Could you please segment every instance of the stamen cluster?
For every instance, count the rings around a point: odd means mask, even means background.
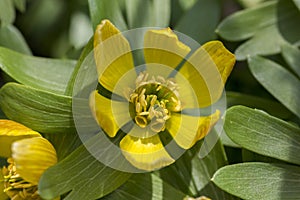
[[[175,81],[171,78],[167,80],[160,76],[155,77],[153,76],[149,80],[149,74],[145,72],[140,73],[135,82],[136,86],[135,90],[129,88],[126,93],[126,97],[131,104],[131,107],[133,111],[132,117],[137,125],[143,128],[147,127],[149,125],[151,130],[157,133],[161,131],[165,130],[165,123],[171,116],[171,111],[181,111],[181,104],[178,98],[179,95],[178,91],[178,87]]]

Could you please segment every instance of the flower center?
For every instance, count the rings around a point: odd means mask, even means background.
[[[165,129],[165,123],[171,116],[171,112],[177,112],[181,110],[181,104],[178,98],[178,87],[176,83],[173,79],[165,79],[160,76],[154,77],[153,75],[149,80],[149,74],[145,72],[140,73],[136,80],[136,88],[137,89],[133,90],[129,88],[126,92],[126,96],[130,104],[131,115],[135,122],[139,127],[144,128],[149,125],[151,130],[157,133]]]
[[[9,164],[8,167],[4,167],[2,168],[2,172],[4,176],[4,188],[5,186],[4,192],[12,199],[40,200],[41,199],[39,195],[38,194],[38,190],[37,185],[35,185],[24,180],[16,171],[16,167],[12,158],[10,158],[7,160]]]

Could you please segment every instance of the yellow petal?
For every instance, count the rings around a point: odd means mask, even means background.
[[[130,46],[128,42],[124,36],[120,32],[109,20],[103,20],[97,27],[95,32],[94,39],[94,53],[97,69],[99,76],[99,81],[104,87],[110,91],[112,91],[120,78],[128,71],[134,68],[134,65],[131,52]]]
[[[172,31],[169,27],[165,29],[157,30],[150,30],[145,33],[144,40],[144,55],[146,63],[155,63],[167,66],[172,68],[176,68],[179,63],[181,62],[190,51],[190,48],[178,40],[177,36]]]
[[[137,168],[148,171],[152,171],[171,164],[175,161],[166,151],[163,146],[160,140],[158,134],[151,137],[146,138],[142,138],[136,137],[130,135],[126,135],[120,142],[120,147],[125,157],[131,164]]]
[[[40,137],[31,138],[19,140],[13,143],[12,148],[12,157],[15,163],[16,168],[16,172],[25,180],[29,182],[37,185],[40,177],[46,169],[53,165],[57,163],[57,157],[56,152],[54,148],[50,142],[44,138]]]
[[[90,107],[95,118],[100,127],[105,131],[108,136],[113,137],[117,134],[118,130],[124,125],[131,119],[129,111],[129,106],[127,102],[120,102],[111,100],[106,98],[101,95],[96,91],[95,91],[90,95],[89,104],[90,102]]]
[[[15,141],[19,140],[20,139],[34,137],[40,137],[41,135],[37,132],[36,132],[29,128],[19,123],[9,120],[2,119],[1,121],[0,119],[0,156],[3,157],[10,157],[11,155],[11,144]]]
[[[233,68],[235,61],[235,56],[226,49],[221,42],[217,41],[213,41],[205,44],[196,51],[188,60],[182,67],[179,71],[189,82],[189,83],[193,88],[198,97],[198,101],[199,107],[206,107],[216,102],[220,97],[224,88],[224,85]],[[183,82],[178,84],[183,85]]]
[[[185,115],[183,114],[173,113],[171,117],[167,122],[166,127],[167,129],[170,133],[175,141],[180,147],[184,149],[188,149],[192,147],[197,141],[203,138],[208,134],[210,130],[218,120],[220,115],[220,111],[217,110],[215,113],[209,116],[201,117]]]

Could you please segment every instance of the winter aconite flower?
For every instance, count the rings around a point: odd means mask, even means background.
[[[225,83],[235,63],[235,57],[218,41],[208,42],[194,52],[191,56],[187,57],[191,50],[188,46],[178,40],[177,35],[169,28],[157,30],[147,30],[143,37],[143,55],[146,65],[140,68],[135,67],[130,45],[128,41],[110,21],[105,20],[97,27],[94,37],[94,53],[100,84],[104,88],[120,98],[108,98],[99,91],[94,91],[90,98],[90,105],[99,125],[109,137],[114,138],[122,127],[131,122],[132,126],[120,140],[119,146],[126,159],[136,168],[151,171],[169,165],[175,161],[171,154],[162,141],[162,138],[172,138],[181,149],[190,149],[196,142],[204,137],[219,118],[220,113],[217,109],[213,114],[206,116],[187,115],[184,111],[188,109],[203,108],[215,103],[221,96]]]
[[[4,184],[4,190],[0,192],[4,193],[12,199],[23,200],[34,200],[41,199],[38,193],[37,186],[40,178],[44,171],[49,167],[57,163],[56,151],[49,141],[44,138],[38,133],[16,122],[9,120],[0,120],[0,157],[7,157],[8,166],[2,168],[2,173],[3,179],[0,184]]]

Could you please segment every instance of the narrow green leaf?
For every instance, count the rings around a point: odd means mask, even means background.
[[[187,10],[191,8],[198,0],[178,0],[180,5],[183,9],[183,10]]]
[[[257,31],[253,37],[249,40],[245,42],[238,47],[235,52],[236,58],[238,60],[245,60],[248,56],[263,55],[270,55],[274,54],[279,53],[281,49],[280,47],[284,44],[286,43],[286,42],[279,31],[277,27],[273,26],[269,26]]]
[[[75,133],[73,134],[69,132],[65,132],[67,133],[51,134],[43,134],[43,136],[49,140],[54,147],[57,153],[57,156],[59,161],[63,159],[68,156],[68,155],[79,147],[82,143],[78,135],[78,134]]]
[[[256,7],[247,9],[233,13],[233,14],[223,20],[218,26],[216,32],[223,38],[230,41],[238,41],[247,39],[250,37],[254,36],[256,31],[275,23],[276,21],[275,14],[276,16],[276,11],[277,1],[270,1],[272,2],[267,2],[260,5]]]
[[[42,58],[24,55],[5,48],[0,47],[0,68],[11,77],[20,83],[39,89],[61,94],[65,92],[67,85],[73,71],[75,65],[75,61],[71,60],[62,60],[58,59]]]
[[[159,27],[168,27],[170,23],[171,11],[171,0],[153,0],[153,12],[155,13],[154,17],[155,16],[154,26]]]
[[[300,149],[300,128],[292,125],[286,122],[274,117],[269,115],[263,111],[249,108],[242,106],[236,106],[227,110],[225,120],[224,128],[227,134],[234,142],[238,144],[244,148],[254,152],[288,162],[300,165],[300,157],[299,153]]]
[[[15,83],[8,83],[0,89],[0,107],[5,114],[8,118],[21,123],[39,132],[44,133],[55,134],[64,133],[68,133],[72,134],[76,131],[74,126],[72,112],[72,101],[71,97],[65,96],[60,95],[39,90],[26,86]]]
[[[217,171],[212,179],[215,184],[222,189],[245,200],[261,199],[266,200],[298,199],[300,195],[300,184],[299,180],[300,176],[300,168],[295,166],[275,164],[259,163],[246,163],[233,165],[224,167]]]
[[[243,148],[242,150],[241,148],[242,154],[242,161],[245,162],[260,162],[271,163],[286,164],[286,162],[270,157],[259,154],[248,150]]]
[[[0,3],[0,22],[1,26],[5,26],[14,22],[15,18],[15,12],[13,2],[12,0],[1,0]]]
[[[285,106],[293,113],[300,118],[300,101],[297,101],[297,99],[300,99],[300,80],[296,78],[296,77],[283,67],[274,62],[264,58],[257,56],[253,57],[248,58],[249,67],[252,73],[257,80],[278,100]]]
[[[170,17],[170,0],[155,0],[151,1],[147,0],[146,1],[142,0],[128,0],[126,1],[125,2],[127,19],[129,27],[129,28],[150,27],[166,27],[169,25]],[[139,17],[142,16],[144,17]]]
[[[160,200],[170,199],[175,200],[183,200],[186,195],[180,191],[174,188],[170,185],[154,174],[146,173],[148,174],[136,174],[132,175],[130,179],[124,184],[119,188],[107,196],[102,199],[109,200],[113,199],[124,200],[132,199],[139,200],[153,200],[151,199]]]
[[[268,0],[238,0],[238,1],[242,6],[246,8],[251,7],[257,6],[259,4]]]
[[[39,194],[46,199],[51,199],[71,191],[64,199],[69,200],[96,199],[108,194],[113,191],[127,181],[131,174],[115,170],[106,166],[93,157],[85,148],[83,145],[65,159],[46,171],[41,178],[39,185]],[[97,147],[97,139],[92,138],[86,145],[95,146]],[[103,153],[98,151],[99,154]]]
[[[0,119],[6,119],[6,117],[2,110],[0,108]]]
[[[79,71],[83,61],[89,54],[93,49],[93,37],[91,37],[89,41],[83,50],[80,56],[74,69],[70,79],[69,80],[66,90],[65,95],[70,96],[72,96],[73,92],[73,89],[78,72]]]
[[[300,77],[300,50],[297,48],[289,44],[287,44],[282,46],[282,54],[285,60],[289,65],[294,72]]]
[[[95,30],[98,24],[104,19],[108,19],[122,31],[127,29],[127,26],[124,19],[119,1],[111,0],[89,0],[89,7],[92,23],[94,30]]]
[[[159,171],[161,178],[178,190],[180,190],[186,194],[193,197],[198,197],[204,195],[211,198],[215,200],[221,200],[225,199],[227,200],[234,199],[229,195],[215,187],[210,181],[214,173],[220,168],[227,164],[225,153],[222,145],[218,139],[216,134],[213,130],[206,138],[206,143],[199,143],[190,150],[189,150],[182,156],[172,165]],[[206,151],[210,149],[210,147],[213,147],[206,157],[202,158],[200,152],[202,151]],[[200,146],[201,147],[201,151],[199,151]]]
[[[227,106],[230,107],[236,105],[242,105],[253,108],[262,109],[274,116],[280,118],[284,119],[288,119],[292,117],[293,115],[288,109],[281,104],[277,102],[259,97],[258,96],[254,96],[242,93],[227,91],[226,94]]]
[[[251,39],[241,44],[235,52],[237,60],[244,60],[247,56],[258,55],[272,55],[280,52],[282,45],[288,42],[293,44],[299,42],[299,36],[300,28],[299,24],[300,18],[300,13],[292,1],[281,0],[277,1],[268,1],[255,7],[236,12],[225,19],[218,27],[216,31],[222,38],[232,41],[239,41],[251,38]]]
[[[15,6],[20,12],[24,12],[26,7],[26,0],[13,0]]]
[[[300,0],[293,0],[293,1],[300,11]]]
[[[125,2],[128,25],[130,29],[140,27],[150,27],[154,20],[153,19],[153,15],[152,11],[153,9],[153,5],[151,1],[145,0],[147,1],[137,0],[127,0]],[[142,17],[137,17],[139,16],[144,16]]]
[[[32,54],[24,38],[18,29],[12,25],[6,25],[8,26],[0,27],[0,46],[2,46],[13,50],[24,54],[30,55]]]
[[[215,30],[219,21],[221,14],[221,4],[219,0],[198,0],[193,6],[192,8],[185,12],[185,13],[175,26],[175,30],[185,34],[191,37],[201,44],[208,41],[216,38]]]

